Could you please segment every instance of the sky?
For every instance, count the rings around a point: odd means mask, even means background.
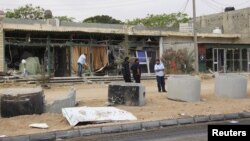
[[[39,6],[47,10],[47,9],[51,10],[54,16],[65,16],[74,17],[76,22],[82,21],[82,20],[92,16],[101,15],[108,15],[114,18],[122,21],[135,19],[136,18],[143,18],[147,16],[147,14],[161,14],[165,13],[168,14],[172,13],[181,12],[187,13],[191,18],[193,13],[192,4],[193,0],[0,0],[0,10],[6,11],[8,9],[12,9],[17,8],[26,4],[31,4],[34,6]],[[225,7],[235,7],[236,10],[248,7],[250,7],[250,0],[196,0],[196,16],[206,15],[223,12]]]

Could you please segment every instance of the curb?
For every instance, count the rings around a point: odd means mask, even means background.
[[[250,118],[250,112],[243,112],[239,113],[222,114],[203,116],[203,115],[191,117],[174,119],[159,120],[153,121],[139,122],[133,123],[121,124],[106,126],[97,127],[83,128],[71,129],[69,130],[55,131],[44,133],[39,134],[23,135],[19,136],[7,137],[0,138],[0,141],[45,141],[43,140],[49,141],[53,141],[57,140],[68,139],[78,137],[94,135],[102,134],[115,133],[133,131],[146,130],[165,127],[174,126],[179,126],[196,123],[202,123],[216,121],[221,121],[226,120]]]

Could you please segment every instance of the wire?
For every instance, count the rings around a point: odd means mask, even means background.
[[[212,2],[218,4],[216,5],[225,6],[233,6],[231,5],[236,6],[241,6],[246,4],[250,2],[250,0],[247,0],[243,2],[239,3],[235,4],[237,3],[227,4],[225,4],[215,0],[211,0]]]
[[[212,1],[202,0],[200,1],[202,2],[206,5],[208,5],[206,6],[212,9],[217,11],[218,12],[224,11],[223,10],[223,8],[217,6],[212,3],[209,3]],[[205,2],[206,1],[208,2]]]
[[[180,8],[183,10],[180,10],[182,14],[183,13],[186,11],[187,6],[189,2],[189,0],[187,0],[184,6],[182,7],[184,8]]]

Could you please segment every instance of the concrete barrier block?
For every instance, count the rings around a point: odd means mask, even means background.
[[[123,124],[121,125],[122,129],[122,131],[130,131],[141,130],[142,128],[142,127],[141,123],[134,123],[130,124]]]
[[[165,120],[161,120],[160,122],[160,126],[164,127],[167,126],[171,126],[179,124],[178,123],[176,119],[169,119]]]
[[[242,118],[250,118],[250,112],[241,112],[243,113],[239,113],[239,117]]]
[[[215,95],[217,96],[231,98],[246,98],[247,96],[247,79],[245,76],[237,74],[220,74],[216,76],[215,81]]]
[[[46,133],[36,134],[30,135],[30,141],[55,141],[56,139],[56,134],[53,132],[50,132]]]
[[[0,141],[29,141],[29,136],[17,136],[13,137],[10,137],[0,138]]]
[[[222,114],[218,114],[220,115],[210,115],[209,118],[211,121],[220,121],[225,119],[224,115]]]
[[[194,118],[194,122],[199,123],[204,122],[208,122],[209,120],[209,116],[195,116]]]
[[[101,127],[97,127],[93,128],[85,128],[79,129],[80,133],[80,136],[84,136],[91,135],[101,134],[102,132]]]
[[[159,128],[160,126],[160,121],[149,121],[147,122],[142,122],[142,128],[146,129]]]
[[[122,130],[122,126],[120,125],[114,125],[112,126],[106,126],[102,127],[102,133],[115,133],[123,131]]]
[[[168,92],[167,97],[170,99],[184,101],[189,102],[193,102],[200,101],[200,97],[201,85],[200,81],[198,78],[198,77],[186,75],[182,75],[178,76],[176,75],[174,76],[170,76],[167,81],[168,85]]]
[[[145,88],[142,84],[134,83],[128,83],[122,82],[120,83],[113,83],[109,84],[108,91],[108,99],[109,103],[119,104],[123,104],[131,106],[141,106],[145,105]]]
[[[80,136],[80,134],[79,130],[67,130],[65,131],[57,131],[56,134],[56,139],[66,139],[78,137]]]
[[[239,114],[237,113],[233,113],[229,114],[225,114],[224,116],[226,120],[237,119],[239,118]]]
[[[194,121],[193,117],[189,117],[185,118],[181,118],[177,119],[177,120],[180,125],[185,124],[189,124],[194,123]]]
[[[46,105],[45,107],[45,111],[51,113],[59,113],[63,112],[61,110],[62,108],[73,107],[74,107],[76,103],[76,90],[73,88],[72,87],[69,91],[67,96],[65,97],[59,98],[52,103]]]

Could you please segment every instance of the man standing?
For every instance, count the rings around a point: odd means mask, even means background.
[[[140,83],[141,75],[141,68],[139,64],[139,60],[136,58],[132,66],[131,67],[132,72],[133,76],[134,79],[136,83]]]
[[[125,57],[124,62],[122,64],[122,71],[123,77],[125,82],[133,82],[131,80],[131,76],[129,66],[129,60],[128,62],[129,58],[130,57]]]
[[[156,75],[158,90],[158,92],[166,92],[165,85],[165,80],[164,75],[165,77],[164,69],[165,69],[163,64],[159,62],[161,61],[158,59],[156,59],[156,63],[154,67],[154,68]]]
[[[86,56],[83,54],[81,54],[80,57],[79,57],[77,62],[78,66],[78,76],[81,77],[82,77],[83,67],[83,65],[86,65]]]

